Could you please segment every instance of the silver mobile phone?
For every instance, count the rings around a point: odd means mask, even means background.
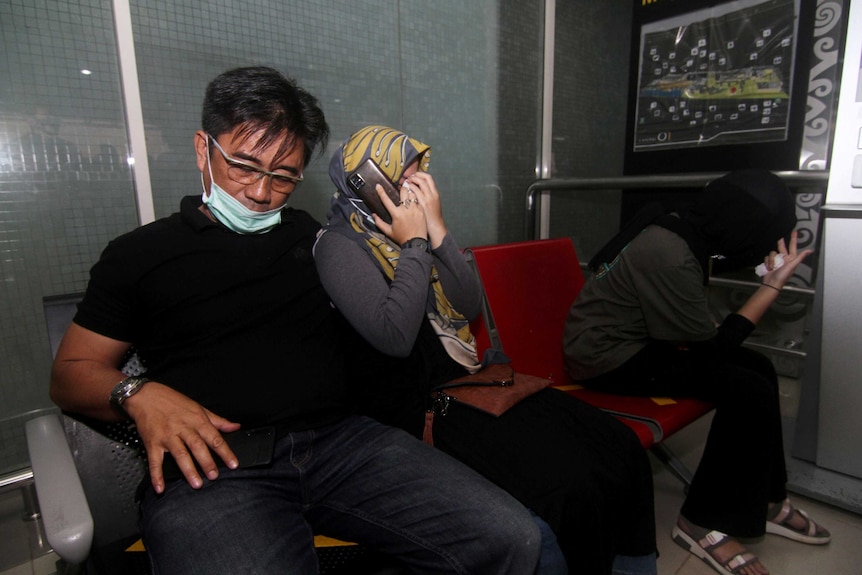
[[[400,194],[395,185],[387,177],[372,159],[368,158],[355,170],[348,175],[347,182],[350,187],[356,194],[368,207],[371,211],[379,215],[386,223],[391,224],[392,220],[390,215],[379,198],[376,191],[376,185],[380,184],[391,200],[397,205],[400,201]]]

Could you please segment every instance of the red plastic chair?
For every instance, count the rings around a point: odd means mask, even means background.
[[[578,398],[618,417],[636,432],[643,446],[652,450],[686,485],[690,484],[692,474],[661,442],[713,409],[709,403],[687,398],[659,398],[620,396],[590,390],[574,383],[564,369],[562,342],[565,321],[571,305],[585,282],[573,244],[568,238],[548,240],[536,240],[471,248],[465,252],[477,272],[485,292],[487,324],[473,322],[481,354],[496,337],[516,371],[549,378],[555,386]]]

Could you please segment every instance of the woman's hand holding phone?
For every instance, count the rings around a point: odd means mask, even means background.
[[[433,177],[428,172],[416,172],[409,177],[402,187],[402,194],[407,191],[407,197],[416,200],[425,213],[429,241],[433,249],[438,248],[447,232],[443,216],[440,196]]]
[[[425,211],[420,203],[414,201],[408,192],[401,188],[401,202],[397,206],[387,195],[381,185],[377,184],[374,189],[392,219],[392,224],[387,224],[377,213],[373,214],[375,225],[388,237],[400,246],[409,240],[417,237],[428,238],[428,226]]]

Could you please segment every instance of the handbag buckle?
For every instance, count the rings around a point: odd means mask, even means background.
[[[433,401],[431,409],[435,414],[442,416],[446,416],[448,412],[449,407],[452,397],[442,391],[436,391],[433,395]]]

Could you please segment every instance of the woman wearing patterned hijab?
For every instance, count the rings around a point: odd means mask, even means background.
[[[768,357],[741,346],[810,250],[797,250],[795,205],[793,196],[779,177],[766,170],[749,169],[732,172],[709,183],[693,206],[676,214],[646,209],[590,262],[594,273],[571,307],[564,335],[564,348],[570,375],[588,388],[627,395],[694,397],[711,403],[717,407],[702,457],[673,531],[674,540],[723,574],[763,575],[767,568],[737,540],[772,533],[809,544],[826,544],[831,534],[789,503],[787,495],[777,373]],[[752,266],[761,262],[762,284],[736,313],[731,313],[717,326],[709,308],[706,287],[712,266],[728,271]]]
[[[349,136],[331,158],[330,175],[337,188],[328,215],[328,221],[314,249],[320,277],[333,302],[360,336],[352,344],[351,364],[359,410],[421,438],[432,388],[481,368],[469,322],[481,311],[481,289],[444,221],[439,192],[429,169],[430,147],[400,132],[383,126],[368,126]],[[567,562],[584,574],[635,573],[655,573],[655,531],[651,473],[647,456],[632,432],[613,418],[563,392],[548,388],[525,399],[497,418],[453,402],[446,416],[433,418],[433,445],[467,464],[514,495],[552,527]],[[397,203],[378,193],[392,220],[390,225],[372,212],[347,182],[351,174],[367,157],[375,161],[400,193]],[[564,567],[545,565],[545,573],[566,572]]]

